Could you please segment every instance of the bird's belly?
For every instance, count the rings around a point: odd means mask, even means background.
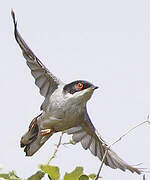
[[[48,117],[50,118],[42,119],[39,123],[40,130],[41,129],[52,129],[56,131],[63,131],[73,127],[77,126],[80,120],[81,119],[76,119],[70,118],[60,119],[52,117]]]
[[[39,125],[40,129],[54,129],[56,131],[63,131],[68,129],[79,125],[83,118],[83,113],[81,113],[81,110],[75,108],[71,108],[65,111],[64,111],[57,109],[57,112],[45,113],[45,115],[39,119]]]

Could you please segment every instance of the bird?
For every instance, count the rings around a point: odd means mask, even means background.
[[[14,34],[15,38],[21,49],[27,65],[30,68],[32,76],[34,77],[36,86],[39,88],[40,93],[45,99],[41,106],[41,114],[34,118],[31,122],[29,126],[28,130],[22,137],[20,141],[20,145],[24,150],[26,156],[30,156],[34,155],[49,138],[54,134],[58,132],[65,132],[70,135],[72,135],[72,140],[76,143],[80,142],[82,146],[85,150],[89,149],[93,155],[97,157],[102,161],[104,155],[107,149],[106,156],[104,160],[105,165],[111,167],[109,168],[118,169],[124,171],[128,170],[133,173],[141,174],[143,170],[130,165],[118,156],[111,148],[107,148],[108,144],[104,141],[94,126],[88,114],[87,109],[87,104],[88,100],[92,97],[93,93],[99,87],[94,85],[91,82],[83,80],[77,80],[67,84],[63,82],[58,78],[51,73],[37,57],[32,51],[23,39],[18,31],[17,27],[17,23],[13,9],[11,15],[13,19],[14,29]]]

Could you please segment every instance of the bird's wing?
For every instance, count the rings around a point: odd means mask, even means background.
[[[31,73],[35,79],[35,84],[39,87],[40,91],[40,94],[45,97],[48,95],[52,94],[53,92],[58,86],[62,82],[58,79],[50,72],[49,71],[42,63],[34,54],[23,39],[22,38],[20,34],[17,29],[17,23],[16,21],[14,12],[12,10],[11,14],[13,19],[14,27],[14,32],[15,38],[21,49],[24,57],[25,57],[27,65],[31,69]]]
[[[93,155],[98,157],[101,161],[107,148],[107,144],[106,143],[101,137],[95,129],[87,113],[87,111],[85,111],[84,122],[83,120],[81,125],[67,130],[67,133],[73,135],[72,137],[73,141],[77,142],[81,142],[82,146],[85,150],[88,149],[90,150]],[[136,168],[129,165],[118,156],[115,152],[110,149],[109,149],[105,158],[104,163],[108,166],[114,169],[118,168],[122,170],[123,171],[128,170],[132,172],[132,173],[136,172],[137,174],[141,174],[142,172],[142,171]]]

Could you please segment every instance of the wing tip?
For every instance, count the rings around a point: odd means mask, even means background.
[[[15,11],[14,13],[13,9],[11,9],[11,15],[13,20],[14,28],[14,33],[16,41],[18,42],[17,35],[18,37],[17,24],[16,18],[15,15]]]
[[[12,8],[11,11],[11,15],[13,19],[14,24],[16,27],[17,24],[14,11],[13,10]]]

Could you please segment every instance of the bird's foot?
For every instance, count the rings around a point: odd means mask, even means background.
[[[49,135],[53,133],[55,131],[52,129],[44,129],[46,130],[41,130],[40,132],[42,136]]]

